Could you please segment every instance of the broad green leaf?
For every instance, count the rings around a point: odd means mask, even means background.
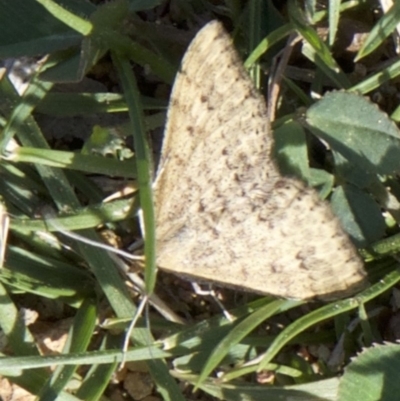
[[[372,183],[379,179],[378,178],[374,171],[367,170],[362,166],[353,162],[352,163],[348,160],[340,153],[334,150],[332,152],[335,168],[335,175],[339,182],[344,181],[356,185],[360,188],[365,188],[369,187]]]
[[[334,184],[334,176],[326,171],[320,169],[310,168],[310,178],[309,182],[310,186],[317,188],[321,199],[326,199],[332,191]]]
[[[335,214],[340,220],[343,227],[349,234],[356,243],[358,247],[364,247],[368,244],[378,240],[382,238],[385,232],[385,224],[380,207],[367,193],[359,189],[355,186],[349,184],[337,187],[334,192],[332,198],[332,207]]]
[[[380,111],[377,106],[363,97],[352,93],[338,92],[330,92],[319,101],[309,108],[306,113],[306,122],[313,133],[328,142],[332,149],[342,154],[351,165],[356,165],[373,174],[389,174],[400,170],[400,160],[398,156],[400,151],[400,135],[399,130],[386,114]]]
[[[356,401],[360,400],[367,401],[397,401],[400,393],[400,382],[399,378],[400,362],[400,344],[378,344],[364,351],[357,357],[345,368],[345,372],[339,384],[338,401]]]
[[[308,154],[305,133],[303,127],[298,123],[294,121],[289,121],[275,129],[273,134],[274,138],[274,153],[280,170],[283,174],[297,177],[305,180],[309,180],[310,174],[308,162]]]

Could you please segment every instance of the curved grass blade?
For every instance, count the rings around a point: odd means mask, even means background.
[[[357,308],[360,303],[365,303],[383,293],[400,281],[400,272],[396,270],[388,274],[381,281],[359,294],[356,298],[352,298],[332,303],[316,310],[297,320],[280,333],[264,355],[259,365],[259,371],[263,369],[291,339],[308,328],[327,319]]]

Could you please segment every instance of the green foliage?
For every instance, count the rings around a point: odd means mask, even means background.
[[[218,399],[235,400],[289,399],[294,400],[392,400],[397,395],[398,345],[375,345],[348,363],[368,342],[381,340],[380,326],[371,317],[375,309],[387,305],[387,294],[400,280],[397,264],[391,257],[400,250],[397,179],[400,169],[400,133],[395,123],[400,110],[388,100],[378,107],[373,101],[381,92],[389,98],[392,80],[400,75],[400,61],[380,63],[379,50],[387,46],[400,21],[398,2],[387,12],[369,10],[368,2],[329,0],[327,11],[312,0],[289,0],[287,9],[278,10],[261,2],[248,2],[242,10],[238,2],[180,1],[169,17],[180,26],[194,27],[199,13],[231,22],[247,58],[245,65],[261,88],[265,85],[262,72],[265,65],[271,72],[288,39],[299,38],[293,65],[306,68],[299,76],[290,75],[289,67],[275,82],[280,90],[274,123],[275,154],[282,172],[302,177],[328,200],[366,259],[372,285],[356,297],[324,305],[266,298],[243,301],[239,307],[230,305],[231,322],[220,313],[181,325],[173,307],[169,308],[152,293],[156,280],[153,212],[151,186],[153,168],[146,129],[162,127],[167,99],[159,100],[150,89],[156,81],[159,89],[172,83],[186,41],[182,30],[163,22],[143,21],[143,13],[159,5],[161,1],[123,0],[98,5],[82,0],[0,0],[0,58],[49,55],[37,68],[23,95],[16,93],[6,73],[0,75],[0,197],[10,216],[10,236],[0,277],[0,325],[9,343],[9,355],[0,357],[0,373],[42,399],[100,399],[120,361],[146,361],[158,391],[165,400],[183,400],[188,398],[175,379],[187,382]],[[95,228],[106,227],[128,237],[137,234],[139,203],[144,213],[146,266],[145,283],[139,283],[163,317],[141,318],[132,332],[132,347],[123,355],[121,337],[113,325],[124,328],[138,309],[113,258],[107,251],[56,235],[59,226],[101,243]],[[73,309],[73,320],[62,356],[40,355],[35,338],[21,315],[17,297],[29,294]],[[47,116],[58,128],[63,118],[127,113],[130,119],[109,127],[94,123],[82,149],[56,148],[57,140],[46,138],[40,117]],[[370,23],[367,38],[351,59],[352,66],[376,56],[377,62],[366,67],[370,74],[360,77],[344,68],[335,48],[344,18],[359,20],[358,14],[380,16],[376,23]],[[132,186],[140,191],[103,204],[104,192],[88,177],[89,173],[113,178],[135,180]],[[93,93],[82,89],[54,91],[55,83],[79,82],[90,73],[94,78],[103,65],[108,65],[105,76],[117,78]],[[107,304],[118,321],[103,326],[106,333],[89,347],[90,341],[99,337],[96,320],[103,317],[97,306]],[[132,135],[134,142],[133,156],[115,132]],[[261,383],[266,370],[275,378],[274,385]],[[73,396],[65,390],[72,379],[78,384]],[[318,31],[322,25],[329,27],[326,38]],[[300,357],[295,352],[306,349],[309,359]],[[57,213],[43,211],[43,205],[57,209]],[[92,365],[88,372],[79,370],[79,366]],[[113,93],[114,88],[119,84],[121,93]],[[58,366],[53,373],[44,368]],[[347,364],[343,378],[340,370]]]
[[[380,345],[376,344],[370,348],[365,350],[359,355],[346,367],[345,372],[341,380],[339,387],[338,401],[344,401],[360,399],[367,401],[379,401],[377,400],[393,401],[397,400],[400,389],[400,385],[398,377],[400,345],[396,344],[388,344]]]

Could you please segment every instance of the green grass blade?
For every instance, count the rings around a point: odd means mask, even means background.
[[[299,305],[302,302],[296,301],[275,300],[254,312],[234,327],[224,339],[218,343],[211,353],[200,374],[195,387],[200,387],[202,383],[206,378],[219,364],[228,353],[232,347],[239,343],[242,339],[268,318],[278,313],[283,310],[286,310]]]
[[[63,227],[63,229],[68,231],[81,230],[87,228],[94,228],[105,222],[115,222],[127,219],[132,213],[134,206],[134,201],[131,199],[123,199],[107,203],[97,204],[82,208],[75,209],[72,213],[56,216],[50,214],[41,219],[23,219],[11,218],[11,228],[21,232],[44,231],[58,231],[58,227]]]
[[[140,96],[132,70],[129,62],[126,58],[113,53],[113,61],[119,75],[128,107],[133,131],[136,157],[140,203],[143,211],[143,220],[145,233],[145,262],[146,266],[145,275],[145,280],[147,295],[153,292],[156,280],[155,228],[154,209],[152,198],[152,180],[150,159],[143,121],[143,110],[141,105]],[[155,360],[151,365],[152,366],[151,373],[158,385],[158,389],[167,399],[176,400],[183,400],[181,393],[177,385],[170,375],[166,366],[161,362],[157,364]],[[133,331],[132,338],[137,337]],[[150,340],[147,336],[147,340],[150,345]]]
[[[329,18],[329,22],[328,43],[330,47],[332,47],[335,41],[338,28],[339,21],[340,15],[340,8],[341,0],[329,0],[329,13],[328,11]]]
[[[6,147],[9,142],[19,130],[20,128],[31,115],[36,106],[46,95],[53,85],[52,83],[40,82],[34,78],[21,98],[20,98],[6,75],[2,75],[0,83],[0,94],[10,101],[12,101],[12,104],[8,104],[7,110],[10,114],[8,118],[0,139],[0,153],[5,154]]]
[[[73,354],[52,355],[44,356],[32,356],[14,357],[4,356],[0,357],[0,373],[11,376],[18,375],[24,370],[55,366],[82,365],[119,363],[123,361],[124,357],[121,349],[114,349],[112,350],[85,352]],[[160,350],[158,346],[142,346],[128,350],[126,354],[126,361],[151,361],[156,362],[157,359],[171,357],[171,353]]]
[[[304,47],[303,53],[319,66],[319,68],[337,85],[341,88],[346,88],[350,86],[350,83],[331,54],[330,50],[326,44],[321,40],[317,33],[306,21],[304,14],[302,10],[295,0],[289,2],[288,9],[292,25],[304,39],[313,51]]]
[[[396,60],[391,65],[372,75],[348,89],[349,91],[353,92],[357,92],[361,94],[366,94],[371,92],[377,89],[382,85],[394,79],[400,75],[400,60]]]
[[[75,14],[67,10],[58,4],[51,0],[35,0],[39,3],[52,15],[71,28],[77,32],[85,36],[89,35],[93,27],[91,22],[81,18]]]
[[[246,60],[244,64],[244,68],[248,69],[255,64],[260,57],[275,44],[277,43],[289,35],[293,30],[292,24],[287,24],[270,33],[267,37],[262,40],[252,52]]]
[[[9,153],[5,159],[14,162],[32,163],[45,166],[61,168],[67,168],[71,170],[76,170],[88,173],[102,174],[111,176],[120,177],[132,178],[136,176],[136,167],[133,161],[126,160],[122,162],[118,160],[95,155],[88,155],[72,152],[46,149],[32,148],[27,146],[15,149],[12,153]]]
[[[144,124],[144,120],[140,97],[135,78],[134,78],[130,64],[127,60],[114,54],[113,59],[118,71],[127,103],[128,106],[134,139],[134,145],[136,157],[140,204],[143,211],[144,230],[146,234],[145,241],[145,256],[146,266],[145,275],[146,289],[149,295],[153,292],[156,278],[155,239],[155,224],[154,209],[152,197],[152,169]]]
[[[360,303],[365,303],[383,293],[400,281],[400,272],[396,270],[388,274],[381,281],[359,294],[356,298],[352,298],[336,302],[322,307],[297,320],[281,332],[273,343],[264,355],[259,367],[259,371],[263,369],[291,339],[308,328],[327,319],[349,311],[358,308]]]
[[[69,331],[67,344],[63,352],[71,353],[85,352],[90,343],[96,325],[97,313],[96,307],[92,299],[87,298],[81,306],[74,318],[74,321]],[[79,364],[57,367],[51,376],[39,395],[39,399],[42,401],[53,401],[61,392],[68,383],[79,366]]]
[[[96,365],[92,366],[87,373],[80,387],[76,392],[76,396],[81,400],[90,401],[98,401],[101,397],[106,389],[118,365],[117,362],[108,364]],[[102,343],[100,350],[103,350],[113,348],[120,346],[121,340],[120,336],[107,335]]]
[[[356,57],[354,61],[356,62],[370,54],[381,45],[383,44],[387,37],[395,31],[397,25],[400,21],[400,3],[396,1],[388,12],[384,14],[372,29],[369,34],[366,40],[363,44]]]

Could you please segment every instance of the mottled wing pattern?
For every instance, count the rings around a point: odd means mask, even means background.
[[[243,289],[287,298],[304,299],[318,298],[327,300],[348,296],[365,286],[366,282],[363,265],[354,247],[334,216],[328,204],[320,200],[316,192],[299,181],[281,176],[271,158],[272,139],[264,100],[254,88],[235,51],[230,37],[218,22],[211,22],[198,33],[186,52],[172,92],[160,164],[154,190],[156,211],[157,261],[160,267],[179,274]]]

